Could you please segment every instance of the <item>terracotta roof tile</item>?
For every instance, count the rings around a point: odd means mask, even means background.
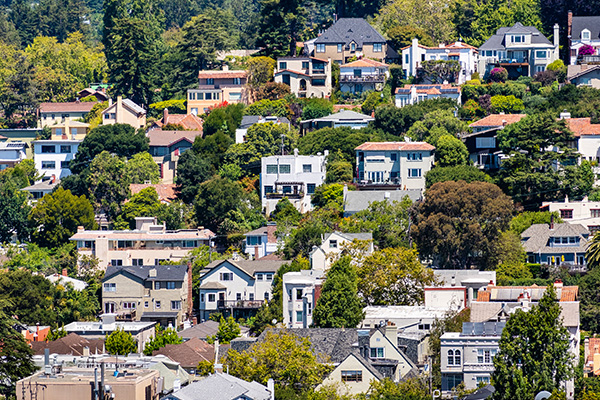
[[[304,76],[309,77],[311,76],[302,72],[296,71],[289,69],[282,69],[284,70],[277,71],[275,74],[275,75],[280,74],[284,72],[289,72],[295,74]]]
[[[600,353],[600,338],[589,338],[589,343],[588,347],[589,351],[588,357],[586,361],[593,361],[593,357],[595,353],[596,354]]]
[[[490,294],[492,294],[488,291],[484,291],[480,290],[477,295],[477,301],[480,302],[489,302],[490,300]]]
[[[591,118],[569,118],[564,120],[568,128],[573,132],[575,137],[594,135],[600,135],[600,124],[591,124]]]
[[[40,103],[39,109],[41,113],[64,112],[90,112],[93,107],[98,102],[72,102],[54,103],[49,102],[45,103]]]
[[[243,70],[231,70],[227,71],[219,70],[214,71],[199,71],[198,76],[199,79],[208,79],[212,78],[216,79],[239,78],[247,78],[247,71]]]
[[[367,58],[363,58],[363,59],[358,60],[339,66],[342,67],[354,68],[363,67],[385,67],[389,66],[387,64],[372,60]]]
[[[560,302],[576,301],[578,296],[578,286],[563,286],[561,291],[561,295]]]
[[[193,130],[202,131],[202,126],[203,122],[201,118],[193,114],[168,114],[166,123],[164,120],[164,116],[159,120],[155,121],[155,125],[161,127],[167,124],[172,124],[181,125],[186,130]]]
[[[435,149],[435,147],[425,142],[366,142],[356,148],[355,150],[372,151],[414,151],[419,150],[430,151]]]
[[[484,127],[499,126],[503,126],[505,121],[507,125],[518,122],[526,116],[526,114],[491,114],[469,125],[471,127]]]
[[[177,198],[176,193],[176,184],[130,184],[130,190],[132,195],[133,195],[149,187],[153,187],[157,192],[159,201],[169,203]]]

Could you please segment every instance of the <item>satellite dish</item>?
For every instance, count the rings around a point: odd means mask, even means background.
[[[534,400],[544,400],[550,398],[552,394],[550,392],[546,391],[541,391],[536,395]]]

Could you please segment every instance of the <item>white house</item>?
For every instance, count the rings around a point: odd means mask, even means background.
[[[377,185],[410,189],[425,189],[425,175],[432,168],[434,161],[434,153],[435,147],[425,142],[366,142],[356,148],[358,180],[359,186],[370,186]]]
[[[247,261],[235,257],[234,259],[215,261],[210,264],[204,269],[200,278],[200,301],[199,308],[201,320],[208,320],[212,313],[220,312],[232,314],[236,319],[242,317],[247,318],[254,315],[265,302],[270,300],[274,275],[285,261],[261,260]]]
[[[277,62],[274,73],[274,81],[288,85],[292,93],[301,98],[324,98],[330,96],[332,88],[332,79],[331,60],[312,57],[282,57],[277,59]]]
[[[402,49],[402,66],[406,77],[412,76],[416,77],[423,61],[437,61],[441,60],[446,61],[458,61],[461,68],[456,78],[456,84],[462,84],[471,79],[471,75],[477,71],[477,59],[478,53],[477,48],[461,42],[457,42],[447,45],[441,44],[437,47],[428,47],[419,44],[417,38],[413,38],[411,46],[407,46]]]
[[[593,235],[600,230],[600,201],[591,201],[586,197],[580,201],[572,201],[567,196],[563,202],[543,202],[541,208],[543,210],[553,212],[558,212],[563,220],[571,224],[581,224],[589,230],[590,235]]]
[[[343,251],[345,246],[352,243],[355,240],[362,242],[368,246],[366,254],[371,254],[374,250],[372,233],[344,233],[335,231],[337,232],[327,233],[322,236],[321,246],[314,246],[309,255],[311,265],[311,269],[324,271],[328,270],[339,254]]]
[[[458,86],[453,86],[449,84],[416,84],[412,85],[406,85],[401,88],[397,88],[395,94],[395,105],[400,108],[408,105],[412,105],[425,100],[444,98],[453,99],[459,106],[461,103],[461,88]]]
[[[349,127],[353,129],[360,129],[368,126],[371,121],[374,121],[374,117],[350,110],[343,110],[320,118],[305,120],[300,122],[300,134],[302,135],[309,131],[329,127],[335,128],[342,127]]]
[[[286,117],[268,116],[263,117],[258,115],[247,115],[242,117],[242,120],[240,126],[236,131],[235,135],[236,143],[242,143],[246,141],[246,136],[248,129],[252,126],[256,124],[269,122],[277,124],[286,124],[289,130],[290,125],[290,121]]]
[[[570,64],[573,65],[577,64],[579,49],[586,45],[594,47],[595,53],[591,56],[583,57],[584,63],[586,58],[590,61],[596,61],[600,60],[600,16],[573,16],[573,12],[568,11],[567,33],[570,43]]]
[[[509,76],[515,78],[519,76],[532,76],[538,72],[545,71],[548,65],[559,58],[559,24],[554,24],[554,43],[550,42],[538,29],[532,26],[525,26],[519,22],[510,27],[501,27],[479,49],[479,56],[478,71],[482,77],[486,77],[494,67],[502,67],[508,70]]]
[[[387,64],[366,58],[363,58],[352,62],[344,64],[340,66],[340,76],[339,80],[341,92],[348,93],[361,94],[367,91],[381,91],[389,74]]]
[[[280,243],[281,243],[275,235],[277,228],[277,224],[268,224],[268,225],[254,230],[244,234],[245,238],[245,253],[254,259],[258,259],[265,256],[272,254],[277,251]]]
[[[79,146],[83,140],[73,140],[65,139],[63,140],[39,140],[33,141],[35,166],[42,179],[49,179],[53,177],[60,180],[72,174],[69,166],[69,162],[74,159],[76,153]]]
[[[302,213],[312,210],[311,197],[317,187],[324,183],[326,172],[326,159],[328,155],[327,149],[324,155],[299,155],[296,148],[293,155],[278,155],[261,158],[261,165],[260,183],[262,207],[268,217],[280,200],[285,197]]]
[[[283,321],[285,327],[292,328],[309,328],[312,324],[312,312],[319,297],[321,288],[325,278],[325,272],[322,270],[303,270],[298,272],[289,272],[283,275],[283,298],[282,302],[283,308]]]
[[[25,142],[4,142],[0,144],[0,170],[8,168],[13,167],[22,160],[26,158],[26,150],[28,146]]]

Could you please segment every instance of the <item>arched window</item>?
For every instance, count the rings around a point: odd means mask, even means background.
[[[454,354],[455,356],[454,365],[461,365],[461,351],[459,350],[455,350]]]
[[[448,350],[447,355],[448,353],[448,360],[447,364],[450,365],[454,365],[454,351],[452,350]]]

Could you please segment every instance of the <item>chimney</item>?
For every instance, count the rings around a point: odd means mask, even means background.
[[[115,111],[116,119],[115,117],[115,122],[117,123],[121,123],[122,115],[121,116],[122,112],[121,111],[123,106],[122,105],[122,96],[118,96],[117,99],[117,105]]]
[[[80,232],[84,232],[85,230],[86,229],[82,226],[78,226],[77,229],[78,234]]]
[[[149,277],[157,277],[157,272],[156,268],[153,268],[149,270]]]
[[[254,258],[256,261],[259,257],[259,247],[257,244],[254,248],[255,252],[254,250]]]
[[[551,215],[550,228],[550,230],[553,230],[554,228],[554,215]]]
[[[267,382],[267,388],[270,393],[270,400],[275,400],[275,396],[274,394],[275,390],[274,385],[274,381],[271,377]]]
[[[558,23],[555,23],[553,27],[553,33],[554,37],[553,38],[553,43],[554,45],[558,50],[560,33],[559,34],[560,29]]]
[[[314,295],[313,304],[315,304],[316,305],[321,295],[322,287],[322,285],[318,284],[320,285],[315,285],[314,291]]]
[[[558,279],[556,281],[555,279],[554,286],[556,288],[561,288],[563,287],[563,283],[562,280]]]
[[[222,69],[224,71],[229,71],[229,67],[228,64],[223,64]]]
[[[163,124],[168,124],[168,119],[169,115],[168,108],[165,108],[163,111]]]
[[[570,9],[568,12],[567,25],[567,32],[568,38],[571,39],[572,33],[572,25],[573,13]],[[570,40],[569,41],[569,47],[570,45]]]
[[[111,97],[110,99],[109,97],[108,102],[109,107],[113,105],[113,101]]]
[[[567,110],[563,110],[563,112],[561,112],[559,117],[561,120],[564,119],[569,119],[571,118],[571,114]]]
[[[398,343],[397,332],[397,328],[393,323],[388,321],[384,329],[385,335],[395,347]]]
[[[62,271],[62,276],[66,276],[64,277],[68,276],[67,269],[68,268],[63,268]]]
[[[587,363],[587,359],[588,359],[590,354],[589,341],[589,337],[585,337],[584,342],[584,364]]]
[[[191,318],[193,313],[193,286],[192,267],[192,263],[189,261],[187,265],[188,269],[188,318]]]

